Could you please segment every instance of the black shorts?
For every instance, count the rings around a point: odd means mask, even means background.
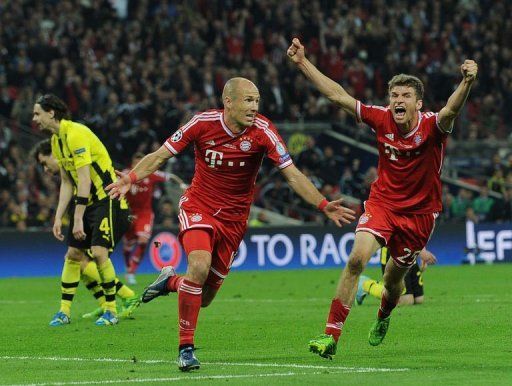
[[[424,295],[423,284],[423,280],[422,273],[419,266],[417,260],[411,267],[406,274],[404,279],[405,289],[403,295],[412,295],[416,298]],[[388,248],[384,247],[381,250],[381,265],[382,273],[384,273],[385,267],[390,257],[390,253]]]
[[[106,248],[111,252],[117,243],[128,229],[130,224],[129,217],[129,210],[124,201],[114,200],[107,198],[90,205],[86,207],[83,218],[84,228],[86,235],[86,240],[76,240],[72,234],[74,215],[74,199],[70,206],[70,222],[67,235],[67,245],[79,249],[88,249],[94,246],[101,246]]]

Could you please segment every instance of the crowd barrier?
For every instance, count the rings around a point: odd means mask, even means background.
[[[269,227],[249,229],[233,261],[232,270],[307,269],[345,266],[354,238],[354,227],[337,228],[333,227]],[[496,224],[468,224],[438,224],[427,247],[438,257],[438,263],[442,265],[456,265],[468,262],[512,262],[512,223]],[[3,231],[0,235],[0,277],[45,276],[60,276],[63,260],[66,249],[65,244],[56,240],[50,232],[25,232]],[[172,264],[181,272],[185,270],[186,258],[177,238],[177,229],[156,229],[140,266],[139,273],[152,273],[157,271],[163,266]],[[119,274],[124,272],[122,251],[119,244],[111,257]],[[370,261],[371,265],[379,264],[378,252]]]

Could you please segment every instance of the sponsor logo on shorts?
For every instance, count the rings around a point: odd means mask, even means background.
[[[202,215],[198,213],[195,213],[190,216],[190,220],[193,222],[198,222],[202,220]]]
[[[173,142],[177,142],[181,140],[183,135],[183,133],[181,129],[178,129],[171,137],[171,141]]]

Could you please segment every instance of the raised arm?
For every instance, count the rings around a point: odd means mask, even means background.
[[[323,196],[316,188],[306,176],[302,173],[293,165],[293,164],[281,170],[281,171],[291,188],[308,203],[316,207],[321,211],[329,218],[334,221],[336,225],[340,227],[344,224],[348,224],[355,219],[355,212],[352,210],[341,205],[342,199],[329,202]]]
[[[465,60],[461,67],[461,71],[463,78],[460,84],[447,101],[446,106],[441,109],[438,116],[439,125],[442,130],[446,132],[451,132],[453,127],[454,120],[458,115],[465,103],[469,94],[472,85],[476,78],[478,70],[478,66],[476,62],[472,60]]]
[[[342,86],[329,78],[319,71],[306,57],[304,47],[298,39],[294,38],[287,52],[288,57],[293,61],[304,74],[318,89],[322,93],[331,101],[339,105],[347,112],[353,115],[356,115],[356,99],[351,96],[344,90]]]
[[[128,192],[132,184],[133,183],[146,177],[160,168],[166,161],[172,157],[172,155],[168,149],[163,145],[159,149],[152,153],[148,154],[142,158],[132,170],[127,175],[116,170],[116,173],[119,177],[117,181],[111,184],[106,187],[110,197],[114,198],[118,197],[120,199]]]

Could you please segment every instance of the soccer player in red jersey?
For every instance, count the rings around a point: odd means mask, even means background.
[[[461,67],[463,79],[439,113],[421,112],[424,88],[422,82],[414,76],[402,74],[394,76],[389,83],[389,105],[385,107],[365,105],[348,94],[342,86],[322,74],[305,56],[304,46],[295,37],[287,52],[288,56],[314,85],[330,100],[372,128],[377,138],[379,155],[378,178],[372,185],[369,199],[365,203],[365,211],[359,220],[354,243],[348,262],[341,275],[335,296],[332,301],[324,334],[310,341],[310,350],[328,359],[335,354],[338,339],[355,297],[359,278],[370,258],[379,248],[385,245],[389,248],[392,257],[387,264],[383,278],[385,289],[376,321],[370,330],[369,343],[374,346],[381,343],[388,329],[391,312],[395,307],[403,289],[403,278],[428,240],[434,229],[435,218],[442,209],[440,176],[448,133],[452,132],[453,123],[465,103],[478,71],[478,65],[472,60],[465,60]]]
[[[155,185],[169,180],[173,181],[181,187],[186,186],[183,181],[173,174],[160,171],[156,171],[132,185],[126,196],[128,202],[130,207],[133,220],[128,230],[123,237],[123,253],[125,261],[126,271],[126,279],[129,285],[136,285],[135,273],[141,262],[148,243],[152,233],[154,216],[152,204]],[[133,155],[131,167],[134,167],[145,155],[138,152]],[[129,169],[122,171],[128,173]]]
[[[342,200],[328,202],[307,178],[295,167],[282,139],[271,121],[258,112],[260,96],[258,88],[246,78],[231,78],[225,85],[222,96],[224,110],[211,110],[197,114],[186,124],[169,137],[160,149],[147,155],[127,174],[119,173],[120,179],[107,187],[111,197],[124,197],[133,183],[151,174],[172,156],[177,155],[190,144],[194,144],[195,154],[195,173],[191,184],[180,200],[180,239],[188,258],[187,273],[183,276],[177,276],[172,267],[164,267],[156,281],[146,288],[142,298],[142,302],[148,302],[158,296],[178,291],[179,327],[179,349],[178,366],[180,370],[185,371],[199,368],[200,364],[194,354],[194,334],[200,308],[210,304],[228,274],[236,252],[245,233],[256,179],[263,158],[266,154],[280,170],[294,191],[310,204],[315,206],[339,226],[354,220],[354,212],[341,205]]]

